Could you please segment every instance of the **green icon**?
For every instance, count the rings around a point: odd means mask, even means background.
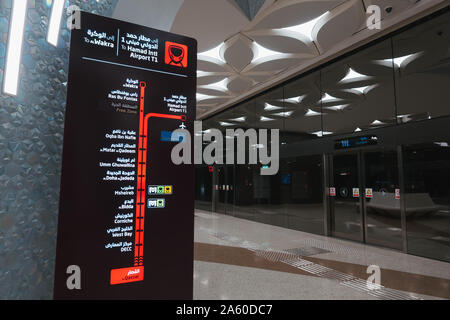
[[[157,208],[164,208],[165,206],[165,200],[163,199],[158,199],[157,202]]]
[[[157,188],[158,194],[164,194],[165,192],[164,186],[158,186],[158,190]]]

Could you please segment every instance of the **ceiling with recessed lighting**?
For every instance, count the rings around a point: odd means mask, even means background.
[[[433,118],[448,115],[448,107],[446,103],[450,98],[450,72],[450,12],[445,14],[366,47],[297,79],[276,87],[241,103],[235,108],[230,108],[209,117],[204,121],[204,128],[234,129],[239,128],[258,128],[279,129],[285,134],[289,132],[296,141],[302,138],[308,139],[333,134],[347,134],[402,123]]]
[[[408,10],[416,13],[421,10],[446,1],[438,0],[307,0],[195,0],[158,1],[152,0],[142,1],[132,0],[133,7],[128,1],[120,0],[114,16],[126,20],[134,16],[133,11],[146,12],[138,4],[145,2],[146,7],[160,8],[164,13],[164,19],[159,15],[145,21],[145,25],[193,37],[198,40],[198,79],[197,116],[201,118],[225,107],[254,93],[255,89],[270,85],[275,79],[279,80],[292,69],[300,67],[304,69],[339,46],[366,30],[367,6],[377,5],[381,8],[382,30],[384,21],[406,19]],[[357,88],[351,88],[356,92],[363,92],[370,89],[364,84]],[[358,73],[353,69],[346,77],[357,77]],[[128,18],[122,13],[127,2]],[[331,111],[340,111],[338,106],[332,106]],[[390,14],[385,10],[389,5],[393,8]],[[340,108],[346,108],[344,103]]]

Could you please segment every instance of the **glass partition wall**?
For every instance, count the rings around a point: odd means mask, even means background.
[[[265,176],[260,175],[261,164],[215,164],[211,173],[208,166],[197,166],[197,207],[263,223],[311,233],[338,237],[391,248],[426,257],[450,261],[450,14],[448,10],[428,18],[334,61],[276,87],[203,121],[204,128],[231,129],[280,129],[280,165],[277,175]],[[254,143],[248,148],[261,148],[260,143]]]

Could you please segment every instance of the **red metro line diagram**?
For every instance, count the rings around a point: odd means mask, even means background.
[[[177,164],[170,160],[173,147],[183,139],[193,135],[196,106],[197,44],[196,39],[80,11],[82,24],[71,32],[71,38],[63,150],[53,297],[60,300],[75,299],[189,300],[193,298],[194,225],[194,164]],[[74,274],[67,273],[75,267],[80,270],[77,287],[73,289]],[[174,133],[178,128],[186,129],[185,133]]]
[[[138,162],[136,195],[135,232],[134,255],[134,266],[118,269],[111,269],[110,285],[114,285],[132,282],[144,281],[144,231],[146,196],[146,186],[148,146],[148,127],[150,118],[160,118],[178,120],[185,122],[187,117],[183,115],[172,115],[156,113],[144,114],[146,82],[140,82],[140,98],[139,121],[138,157]]]

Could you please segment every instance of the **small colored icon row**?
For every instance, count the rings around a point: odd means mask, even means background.
[[[153,185],[155,186],[149,186],[148,189],[148,194],[151,195],[172,195],[173,193],[173,186],[157,185]]]
[[[363,196],[365,195],[365,198],[370,199],[374,198],[375,194],[378,198],[379,196],[388,197],[394,195],[395,200],[400,200],[401,196],[401,194],[400,189],[395,189],[395,193],[390,193],[385,189],[383,189],[383,188],[376,192],[374,192],[372,188],[365,188],[365,192]],[[340,189],[339,187],[339,196],[343,198],[345,198],[349,197],[350,193],[350,188],[345,187],[341,187]],[[337,192],[335,187],[331,187],[326,190],[327,194],[331,197],[335,197],[337,196]],[[360,190],[360,188],[351,188],[353,198],[357,198],[361,197]]]
[[[166,203],[165,199],[148,199],[147,203],[147,207],[153,209],[158,209],[165,208],[166,204]]]

